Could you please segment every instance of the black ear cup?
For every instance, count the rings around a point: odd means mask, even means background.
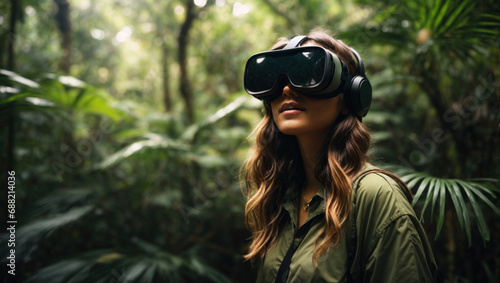
[[[346,99],[348,107],[360,118],[365,116],[370,108],[372,97],[372,90],[370,82],[365,78],[361,76],[354,76],[351,80],[346,90],[345,95],[347,95]]]
[[[351,78],[350,82],[347,82],[346,89],[344,93],[344,98],[348,107],[357,115],[360,119],[366,115],[370,107],[372,98],[372,88],[370,83],[366,77],[364,65],[358,52],[352,48],[351,49],[358,62],[358,75]]]

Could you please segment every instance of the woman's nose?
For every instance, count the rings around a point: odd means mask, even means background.
[[[293,96],[297,96],[297,93],[291,88],[290,84],[287,84],[283,89],[282,94],[284,97]]]

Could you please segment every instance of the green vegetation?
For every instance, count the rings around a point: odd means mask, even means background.
[[[20,282],[253,282],[255,275],[251,263],[241,260],[250,236],[244,225],[244,198],[239,180],[239,168],[253,142],[248,137],[261,115],[261,104],[242,91],[242,70],[249,55],[269,48],[278,37],[306,33],[317,25],[330,30],[361,53],[374,89],[374,103],[364,122],[371,128],[375,142],[371,152],[373,163],[390,168],[405,180],[414,193],[414,204],[427,230],[439,267],[438,282],[500,282],[500,227],[499,223],[500,159],[500,4],[491,0],[338,1],[216,0],[127,1],[11,0],[0,3],[0,90],[0,158],[2,180],[7,180],[9,171],[15,171],[15,278]],[[7,273],[10,251],[8,226],[0,233],[1,275],[9,283],[14,277]],[[4,208],[1,223],[6,225],[9,214]],[[3,193],[0,202],[8,204],[7,194]]]

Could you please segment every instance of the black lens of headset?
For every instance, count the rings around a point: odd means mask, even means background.
[[[326,61],[327,55],[324,49],[317,47],[301,47],[296,49],[271,51],[257,54],[251,57],[247,62],[245,72],[244,83],[246,91],[258,98],[263,99],[274,96],[277,91],[281,91],[282,85],[286,78],[295,88],[311,89],[322,83],[325,75]]]

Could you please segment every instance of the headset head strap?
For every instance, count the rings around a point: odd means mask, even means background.
[[[297,47],[301,44],[308,39],[308,37],[303,35],[299,35],[301,36],[297,36],[293,37],[283,49],[289,49]]]

